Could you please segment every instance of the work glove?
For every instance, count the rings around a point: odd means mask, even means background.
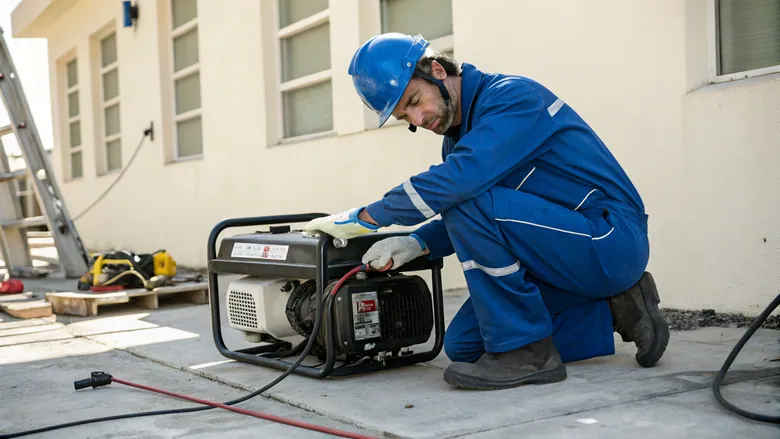
[[[389,262],[392,258],[393,266],[386,269],[396,269],[410,261],[422,255],[425,249],[424,243],[413,234],[408,236],[404,236],[392,237],[381,240],[372,245],[362,258],[362,262],[377,270],[383,269]]]
[[[347,239],[374,232],[380,227],[358,219],[358,215],[362,210],[362,208],[356,208],[344,212],[324,217],[317,218],[311,221],[304,227],[304,231],[313,234],[318,232],[322,232],[330,235],[336,238],[342,238]]]

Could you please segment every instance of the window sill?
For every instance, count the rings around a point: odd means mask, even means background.
[[[121,172],[122,168],[117,169],[113,170],[112,170],[97,174],[97,178],[99,178],[109,176],[113,174],[117,174]]]
[[[747,79],[770,75],[780,73],[780,65],[776,65],[764,68],[745,71],[724,75],[713,75],[710,79],[710,83],[714,84],[719,83],[725,83]]]
[[[198,161],[204,159],[204,155],[202,154],[195,154],[197,155],[193,155],[184,157],[175,158],[166,162],[165,165],[172,165],[189,162]]]
[[[279,142],[273,145],[269,145],[272,147],[278,147],[290,144],[303,143],[314,140],[325,138],[334,137],[338,135],[334,129],[327,131],[305,135],[281,139]]]
[[[744,77],[716,82],[712,80],[706,83],[703,83],[687,92],[686,95],[694,95],[700,93],[717,92],[723,90],[738,88],[751,87],[763,85],[769,83],[780,83],[780,69],[776,72]]]

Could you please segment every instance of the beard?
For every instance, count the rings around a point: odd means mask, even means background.
[[[450,99],[446,105],[443,99],[439,103],[438,115],[433,120],[438,120],[438,124],[432,131],[437,134],[442,135],[451,127],[456,113],[454,100]]]

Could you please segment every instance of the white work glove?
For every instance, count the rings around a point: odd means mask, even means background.
[[[358,215],[363,208],[355,208],[338,214],[317,218],[311,221],[304,227],[304,231],[310,233],[323,232],[337,238],[342,238],[347,239],[374,232],[380,227],[358,219]]]
[[[392,269],[396,269],[410,261],[422,255],[424,251],[424,244],[412,235],[404,236],[392,237],[381,240],[372,245],[362,258],[363,264],[369,264],[374,269],[379,270],[385,267],[392,258],[393,262]]]

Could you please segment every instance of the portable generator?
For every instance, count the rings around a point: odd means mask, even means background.
[[[376,241],[402,233],[375,233],[348,240],[336,239],[326,234],[312,236],[299,229],[293,229],[292,224],[307,222],[324,214],[309,214],[225,219],[212,228],[208,245],[208,276],[213,335],[218,350],[223,356],[237,361],[284,370],[294,367],[293,373],[313,377],[342,376],[429,361],[439,354],[443,345],[444,325],[441,277],[442,260],[420,257],[396,269],[385,271],[372,270],[362,264],[361,257]],[[222,335],[222,309],[220,305],[219,275],[240,275],[228,285],[225,297],[228,326],[244,333],[245,340],[259,345],[233,351],[225,345]],[[266,229],[222,238],[217,251],[217,238],[227,228],[270,226]],[[308,354],[316,355],[323,364],[314,367],[300,364],[301,357]],[[433,332],[435,339],[431,350],[415,353],[410,347],[428,342]],[[410,272],[431,270],[431,289],[423,278]],[[300,354],[297,366],[282,358]]]

